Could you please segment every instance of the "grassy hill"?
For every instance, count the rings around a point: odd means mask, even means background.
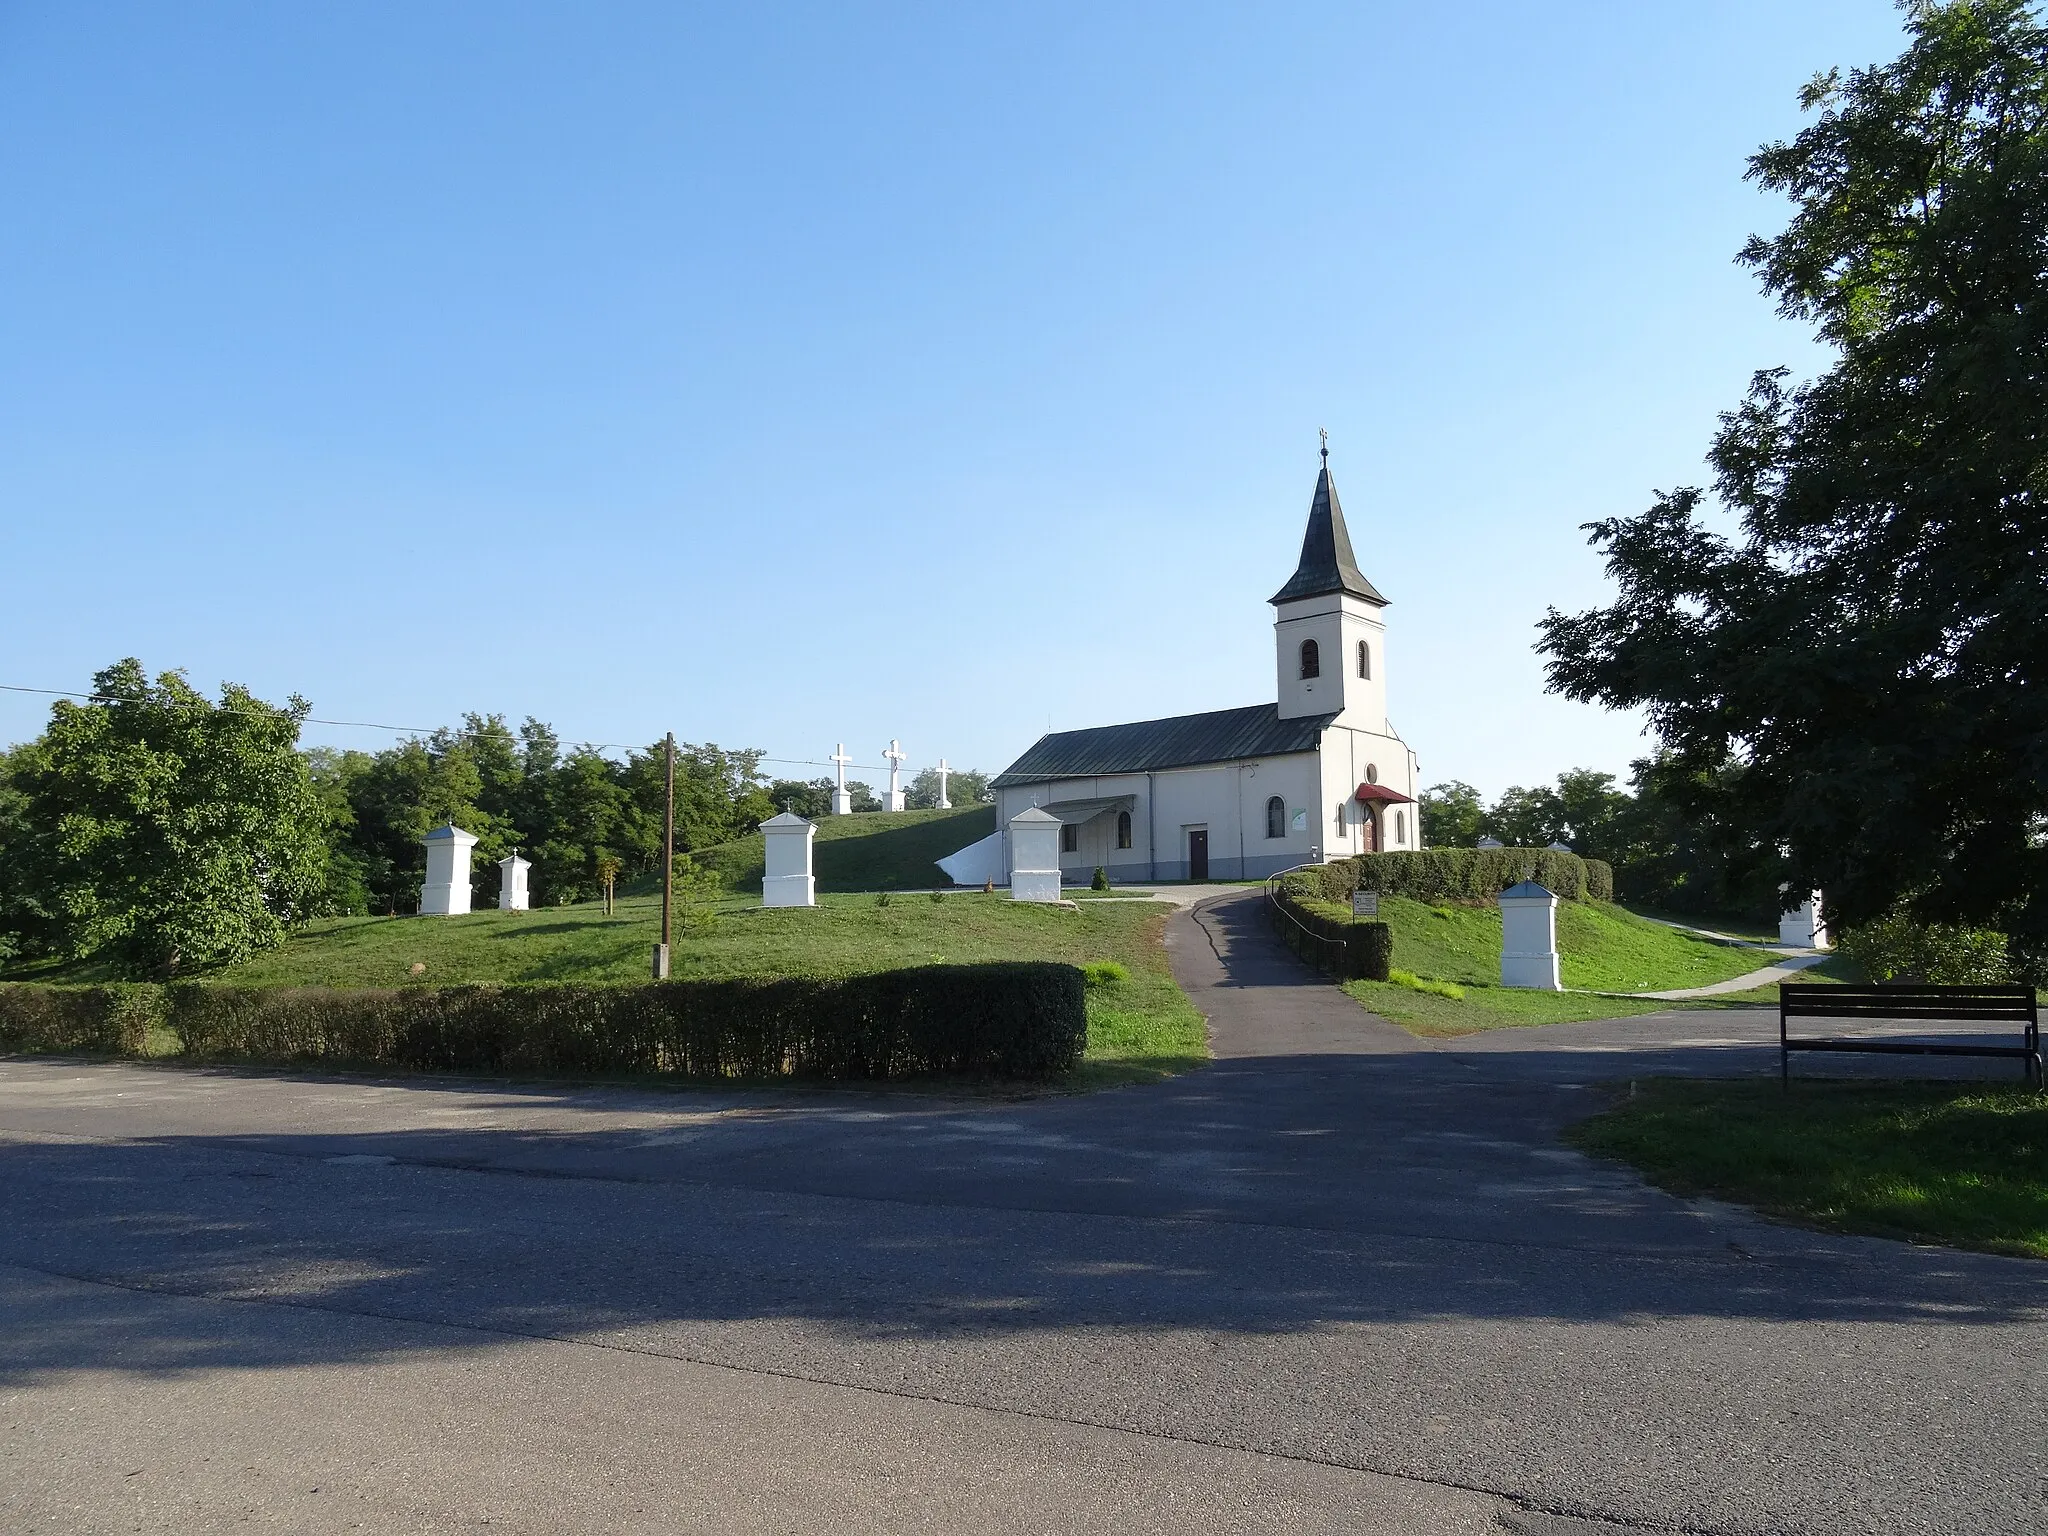
[[[1641,1014],[1679,1006],[1706,1007],[1775,1002],[1775,989],[1763,996],[1745,993],[1683,1003],[1596,995],[1698,987],[1734,978],[1770,964],[1773,957],[1762,951],[1715,943],[1651,921],[1613,904],[1561,901],[1556,915],[1561,981],[1571,991],[1551,993],[1499,987],[1501,924],[1498,908],[1428,904],[1391,895],[1381,899],[1381,917],[1393,931],[1393,967],[1429,981],[1451,983],[1465,994],[1456,998],[1395,983],[1351,982],[1346,988],[1368,1008],[1422,1035],[1454,1035],[1498,1027]],[[1840,973],[1840,963],[1832,961],[1812,980],[1827,980]]]
[[[874,812],[819,819],[814,849],[814,870],[819,892],[844,892],[928,889],[945,881],[935,862],[995,831],[994,806],[982,805],[939,811]],[[764,871],[764,838],[758,833],[693,852],[695,861],[720,873],[729,891],[759,895]]]

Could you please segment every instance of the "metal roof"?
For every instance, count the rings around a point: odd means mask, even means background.
[[[1275,703],[1044,735],[992,783],[999,789],[1060,779],[1138,772],[1315,750],[1325,728],[1336,718],[1336,712],[1281,720]]]
[[[1275,605],[1306,598],[1344,592],[1383,607],[1388,602],[1358,569],[1328,465],[1327,451],[1314,493],[1297,571],[1270,601]]]

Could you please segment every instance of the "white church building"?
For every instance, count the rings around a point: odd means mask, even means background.
[[[1387,720],[1386,600],[1358,568],[1324,450],[1297,570],[1273,597],[1278,701],[1185,716],[1046,734],[994,780],[998,831],[988,842],[941,862],[957,880],[1000,859],[1000,882],[1010,876],[1009,822],[1026,809],[1038,807],[1059,820],[1062,879],[1085,882],[1100,865],[1114,882],[1259,878],[1288,867],[1366,852],[1420,847],[1416,757]]]

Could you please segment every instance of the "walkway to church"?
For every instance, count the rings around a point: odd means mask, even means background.
[[[1657,1531],[2029,1531],[2048,1520],[2031,1428],[2048,1408],[2042,1265],[1771,1227],[1739,1212],[1670,1199],[1558,1145],[1557,1128],[1598,1104],[1600,1081],[1654,1072],[1771,1070],[1767,1015],[1676,1013],[1427,1044],[1365,1014],[1269,941],[1248,891],[1171,920],[1174,967],[1214,1024],[1216,1063],[1154,1088],[1001,1103],[835,1094],[714,1095],[222,1074],[39,1062],[0,1062],[0,1459],[0,1528],[409,1529],[497,1523],[515,1530],[1578,1530],[1586,1518]]]

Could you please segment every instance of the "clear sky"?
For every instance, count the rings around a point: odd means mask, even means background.
[[[1583,764],[1621,772],[1644,749],[1637,722],[1546,697],[1532,643],[1544,609],[1598,602],[1604,579],[1577,525],[1646,506],[1654,488],[1701,481],[1707,437],[1756,367],[1819,361],[1731,257],[1783,211],[1741,179],[1747,153],[1800,127],[1795,91],[1816,70],[1896,55],[1901,21],[1888,0],[1474,0],[1465,4],[446,5],[108,4],[6,0],[0,34],[0,683],[76,689],[116,657],[314,701],[315,715],[432,727],[471,709],[542,717],[573,741],[709,740],[817,760],[842,739],[864,764],[899,736],[912,760],[999,769],[1043,731],[1272,700],[1271,595],[1294,568],[1323,426],[1361,567],[1388,596],[1390,709],[1430,781],[1462,777],[1490,793]],[[48,701],[0,693],[0,742],[38,732]],[[308,741],[376,747],[388,733],[313,726]]]

